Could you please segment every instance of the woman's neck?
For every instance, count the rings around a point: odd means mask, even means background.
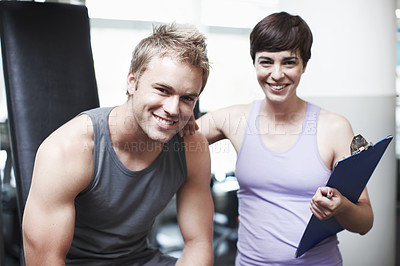
[[[272,119],[276,122],[283,122],[281,123],[289,122],[293,122],[293,120],[299,119],[303,120],[307,107],[307,103],[303,100],[297,97],[290,101],[278,103],[270,101],[266,98],[263,102],[261,108],[261,113]]]

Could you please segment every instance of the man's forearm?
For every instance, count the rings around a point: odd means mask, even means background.
[[[29,249],[25,250],[25,257],[26,265],[29,266],[66,266],[65,259],[58,255],[53,252],[49,252],[49,251],[45,252],[35,251],[32,249]]]

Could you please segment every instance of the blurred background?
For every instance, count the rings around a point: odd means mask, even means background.
[[[98,88],[101,106],[115,106],[125,101],[126,77],[128,73],[132,51],[139,41],[150,34],[153,25],[166,22],[189,23],[198,27],[208,37],[208,52],[212,67],[208,83],[200,98],[199,108],[202,113],[237,103],[247,103],[264,97],[256,79],[249,51],[249,35],[252,28],[258,21],[273,12],[284,11],[301,16],[308,24],[313,32],[314,40],[311,59],[298,89],[298,94],[305,99],[329,110],[346,116],[350,121],[356,134],[360,133],[369,141],[375,143],[388,135],[395,135],[395,140],[389,147],[368,184],[368,188],[375,216],[374,227],[367,235],[361,236],[347,232],[339,233],[340,249],[346,266],[363,265],[400,265],[400,260],[395,256],[400,253],[399,187],[398,176],[400,145],[398,135],[400,124],[399,94],[400,54],[399,22],[400,12],[400,0],[248,0],[148,0],[144,1],[128,0],[82,0],[78,1],[53,1],[87,6],[91,25],[91,40]],[[214,200],[216,204],[215,229],[216,265],[233,265],[236,235],[236,210],[235,192],[238,188],[234,174],[236,154],[229,142],[221,141],[211,146]],[[0,166],[2,181],[3,232],[5,237],[6,265],[19,265],[18,258],[20,240],[18,220],[16,216],[15,187],[9,152],[6,103],[3,80],[0,78],[0,115],[1,135]],[[150,242],[167,252],[178,256],[182,243],[174,218],[173,201],[157,222]]]

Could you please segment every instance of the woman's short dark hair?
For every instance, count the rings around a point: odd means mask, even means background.
[[[293,52],[299,52],[301,58],[302,58],[304,67],[306,65],[311,56],[311,48],[313,40],[311,31],[306,22],[299,16],[292,15],[285,12],[281,12],[279,13],[275,13],[268,16],[261,20],[253,29],[250,35],[250,52],[254,65],[255,59],[255,54],[260,51],[277,52],[289,50]]]

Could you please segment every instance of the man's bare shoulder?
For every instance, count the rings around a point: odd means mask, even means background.
[[[92,173],[93,157],[93,130],[90,119],[86,115],[82,115],[71,120],[52,133],[40,146],[37,153],[35,164],[34,177],[39,178],[44,180],[48,178],[54,178],[54,174],[58,176],[61,183],[70,181],[67,180],[76,181],[77,189],[88,184]]]
[[[89,146],[93,146],[93,130],[92,123],[90,119],[87,115],[82,115],[75,118],[60,127],[47,137],[40,147],[41,152],[50,150],[61,150],[64,152],[76,152],[81,149]]]
[[[185,135],[184,139],[185,145],[186,156],[191,156],[188,158],[194,157],[200,153],[200,154],[204,153],[208,153],[209,151],[208,147],[209,145],[208,141],[202,133],[196,130],[195,134]]]
[[[189,135],[185,135],[184,139],[185,145],[186,162],[189,176],[192,174],[197,175],[197,171],[202,171],[201,168],[206,169],[210,167],[210,163],[209,144],[207,140],[203,134],[197,131],[195,134]]]

